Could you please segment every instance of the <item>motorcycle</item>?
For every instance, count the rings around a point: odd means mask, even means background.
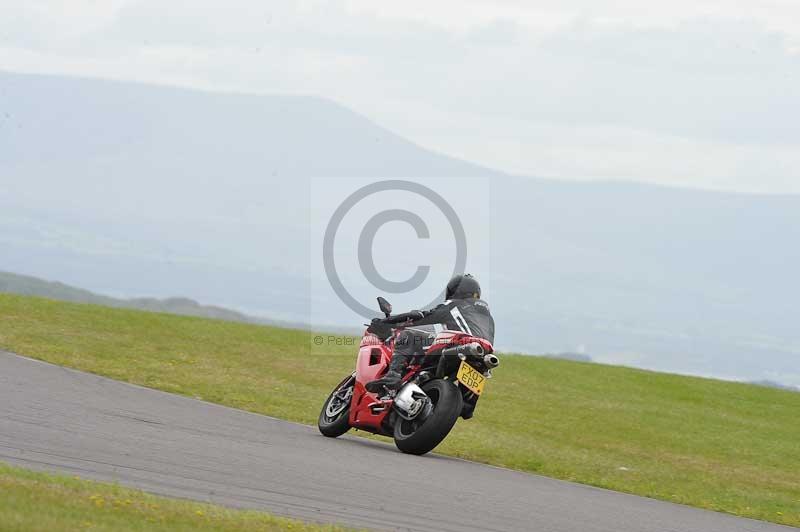
[[[422,356],[415,357],[406,368],[400,387],[396,392],[371,393],[364,387],[368,382],[381,378],[387,371],[398,332],[422,316],[419,312],[391,315],[392,307],[384,298],[378,297],[379,306],[386,318],[375,318],[361,337],[355,371],[336,386],[323,405],[318,421],[318,428],[323,435],[338,438],[352,428],[391,437],[400,451],[411,454],[422,455],[432,450],[447,436],[459,417],[466,419],[472,418],[477,401],[499,360],[489,341],[458,331],[443,331],[437,334]]]

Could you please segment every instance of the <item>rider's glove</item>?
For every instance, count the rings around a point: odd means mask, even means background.
[[[382,340],[389,338],[392,334],[392,330],[390,326],[384,322],[383,318],[373,318],[369,327],[368,331],[373,333],[377,336]]]

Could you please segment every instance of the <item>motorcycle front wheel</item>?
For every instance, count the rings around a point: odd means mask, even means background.
[[[337,437],[343,435],[350,429],[349,420],[349,415],[351,402],[355,381],[355,374],[352,374],[339,383],[324,403],[318,419],[318,428],[321,434],[328,437]]]
[[[432,402],[433,410],[422,420],[408,420],[398,417],[394,427],[394,441],[399,450],[407,454],[421,455],[433,450],[449,433],[461,413],[463,405],[462,393],[453,381],[434,379],[424,384],[422,388]]]

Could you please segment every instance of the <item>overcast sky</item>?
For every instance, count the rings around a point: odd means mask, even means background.
[[[564,0],[557,2],[479,0],[379,2],[373,0],[284,2],[249,0],[166,2],[151,0],[0,0],[0,69],[16,71],[72,74],[261,93],[302,93],[328,97],[425,147],[514,173],[569,179],[622,179],[743,191],[800,193],[800,1],[673,0],[664,3],[635,0]]]

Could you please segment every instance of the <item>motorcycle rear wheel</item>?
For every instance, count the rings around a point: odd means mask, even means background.
[[[324,403],[318,419],[318,428],[321,434],[328,437],[337,437],[343,435],[351,428],[349,424],[350,400],[351,402],[355,380],[355,374],[352,374],[339,383]]]
[[[413,420],[409,421],[399,417],[394,427],[394,441],[399,450],[407,454],[421,455],[431,451],[448,435],[461,413],[463,405],[463,399],[460,389],[451,381],[439,379],[434,379],[424,384],[422,388],[433,404],[433,411],[422,421]]]

